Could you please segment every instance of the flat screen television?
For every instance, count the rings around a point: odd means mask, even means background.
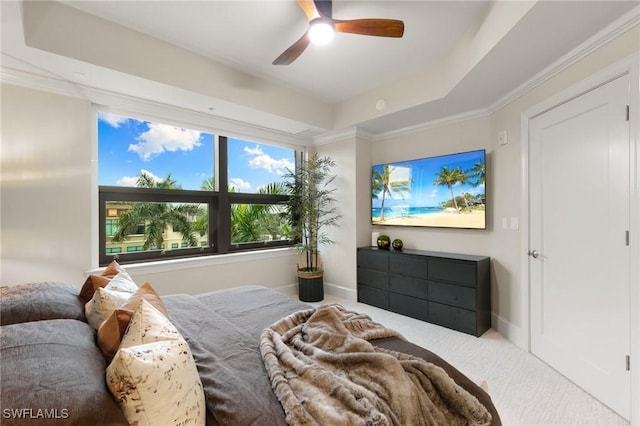
[[[486,157],[485,150],[472,151],[425,158],[374,165],[372,169],[372,225],[380,225],[476,229],[486,229],[486,212],[485,173]]]

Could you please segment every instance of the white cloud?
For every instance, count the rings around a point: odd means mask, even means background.
[[[118,180],[116,182],[118,186],[120,186],[135,187],[137,182],[138,177],[136,176],[124,176]]]
[[[245,152],[250,155],[261,155],[264,153],[263,152],[259,145],[256,145],[255,148],[251,148],[247,146],[244,147],[244,152]]]
[[[165,152],[186,151],[190,151],[195,147],[200,146],[201,132],[157,123],[149,123],[149,130],[143,133],[137,137],[138,143],[129,145],[128,150],[137,153],[145,162],[156,156]]]
[[[111,113],[105,113],[101,112],[98,119],[104,122],[117,129],[122,124],[131,119],[129,118],[118,115]]]
[[[134,187],[136,186],[139,175],[135,176],[124,176],[117,181],[117,186],[125,186]],[[139,174],[145,174],[151,178],[154,182],[159,183],[165,180],[155,175],[151,172],[145,169],[141,169]]]
[[[235,190],[241,192],[239,191],[247,190],[251,188],[251,184],[250,183],[245,181],[241,178],[234,178],[230,179],[230,185],[228,186],[235,188]]]
[[[249,166],[252,168],[261,168],[266,170],[270,173],[274,173],[280,175],[286,174],[287,169],[293,170],[295,168],[295,164],[289,160],[285,158],[279,160],[271,157],[263,152],[259,145],[256,145],[255,148],[244,147],[244,152],[254,157],[249,160]]]

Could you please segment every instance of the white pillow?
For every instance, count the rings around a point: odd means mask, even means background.
[[[108,387],[120,405],[129,423],[139,425],[205,425],[206,407],[200,378],[187,343],[182,339],[156,342],[125,348],[120,348],[108,368],[106,374]]]
[[[130,293],[135,293],[138,289],[138,287],[130,276],[125,270],[121,270],[120,272],[113,277],[105,287],[112,290]]]
[[[130,347],[158,341],[177,340],[183,340],[183,338],[173,324],[167,318],[164,314],[160,312],[157,308],[147,301],[142,299],[135,309],[128,326],[120,344],[120,348]]]
[[[190,348],[173,324],[156,308],[150,303],[143,299],[136,307],[121,342],[120,348],[106,371],[108,387],[120,405],[130,424],[145,425],[169,424],[176,425],[205,425],[206,407],[203,389]]]
[[[106,287],[97,289],[90,301],[85,304],[85,315],[89,324],[97,330],[102,322],[108,318],[114,310],[118,308],[125,303],[132,296],[133,292],[127,292],[117,291],[109,289],[109,284]]]

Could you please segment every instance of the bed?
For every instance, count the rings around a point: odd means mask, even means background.
[[[121,397],[115,398],[108,373],[124,349],[108,356],[96,342],[97,330],[88,322],[86,301],[80,296],[78,287],[62,283],[44,282],[2,288],[0,311],[1,327],[0,380],[3,425],[46,424],[129,424]],[[185,409],[195,411],[207,425],[285,425],[292,419],[275,387],[276,378],[265,366],[264,350],[265,334],[269,327],[302,312],[315,312],[312,307],[265,287],[250,286],[196,295],[176,294],[159,297],[166,316],[179,335],[188,345],[189,359],[195,364],[197,388],[188,388],[189,393],[202,392],[201,399],[189,406],[181,396],[177,404],[188,405]],[[395,336],[368,340],[379,351],[397,352],[422,359],[442,368],[464,392],[469,392],[489,413],[486,424],[500,425],[500,418],[488,394],[476,384],[434,353]],[[159,312],[146,301],[137,304],[134,319],[143,312]],[[169,397],[187,386],[171,378],[170,384],[180,383],[180,390],[168,390]],[[124,333],[135,327],[132,318]],[[147,328],[138,338],[146,339]],[[131,399],[131,389],[123,391]]]

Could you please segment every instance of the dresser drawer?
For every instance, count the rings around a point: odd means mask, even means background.
[[[440,325],[456,330],[467,333],[472,334],[477,336],[476,316],[475,312],[464,309],[433,302],[428,302],[428,321]]]
[[[389,290],[393,292],[409,296],[417,297],[423,299],[427,299],[428,293],[428,281],[418,278],[395,275],[389,275]]]
[[[365,267],[368,269],[384,272],[388,272],[388,267],[389,263],[388,261],[389,253],[385,251],[371,250],[358,250],[357,255],[357,266],[361,267]]]
[[[461,261],[450,261],[430,259],[428,265],[428,276],[429,280],[449,282],[456,283],[468,286],[476,286],[476,263]]]
[[[474,288],[431,281],[428,282],[428,299],[434,301],[439,302],[458,307],[466,308],[472,310],[476,310],[476,291]]]
[[[382,290],[365,286],[360,284],[359,283],[357,287],[358,291],[358,302],[359,302],[374,306],[384,309],[389,309],[389,292]]]
[[[405,315],[422,320],[428,320],[428,301],[390,292],[389,297],[389,310],[400,314]]]
[[[397,253],[391,253],[389,257],[389,273],[392,274],[417,277],[427,279],[428,260],[425,256],[401,255]]]
[[[368,286],[377,288],[385,290],[388,290],[389,284],[388,286],[389,277],[387,273],[382,272],[368,269],[364,268],[358,268],[357,273],[357,278],[358,284],[363,284]]]

